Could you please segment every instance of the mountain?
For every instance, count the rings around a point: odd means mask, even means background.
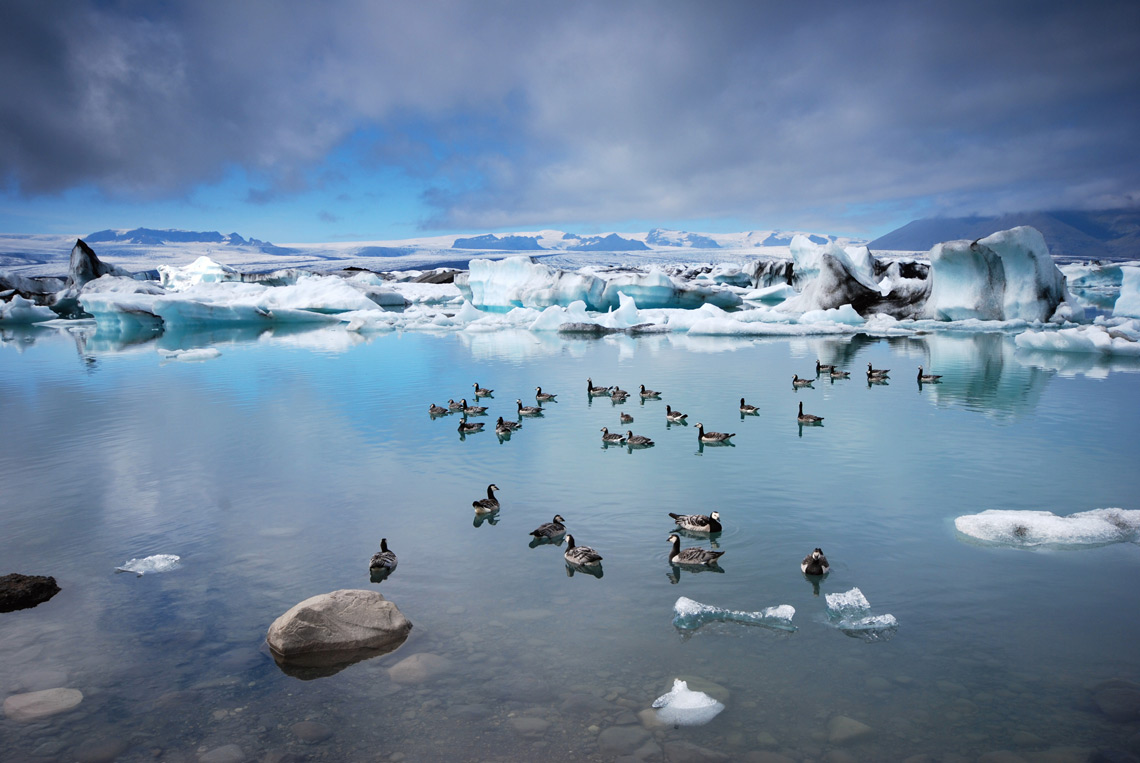
[[[962,239],[975,240],[999,231],[1023,225],[1033,226],[1042,233],[1054,256],[1115,260],[1140,259],[1140,208],[1095,211],[1073,210],[1016,213],[993,217],[930,218],[913,221],[867,244],[871,250],[925,251],[942,242]]]
[[[500,237],[493,234],[486,234],[468,238],[456,238],[451,247],[457,249],[468,249],[506,251],[526,251],[543,250],[537,236],[507,235]]]
[[[697,248],[720,248],[719,244],[712,238],[700,234],[656,228],[646,234],[645,243],[651,245],[661,246]]]
[[[222,246],[246,246],[255,248],[271,254],[279,248],[268,242],[252,238],[247,240],[237,233],[223,234],[213,230],[208,232],[165,229],[136,228],[131,230],[107,229],[90,234],[83,239],[90,244],[130,245],[147,246],[163,246],[169,244],[216,244]]]

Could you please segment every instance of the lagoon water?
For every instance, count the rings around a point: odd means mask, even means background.
[[[1140,722],[1112,720],[1096,702],[1098,685],[1111,680],[1140,681],[1140,547],[1130,542],[1080,549],[1018,549],[972,542],[955,530],[953,518],[989,509],[1046,510],[1065,515],[1102,507],[1139,508],[1140,363],[1019,352],[1005,334],[941,334],[903,338],[744,339],[667,335],[578,339],[529,332],[352,334],[337,328],[286,332],[218,332],[120,346],[89,331],[5,331],[0,349],[0,573],[54,574],[63,592],[38,608],[0,615],[0,696],[61,686],[84,692],[77,709],[30,724],[0,717],[3,760],[358,760],[607,760],[633,753],[656,761],[692,752],[686,743],[739,760],[766,750],[797,760],[820,760],[841,750],[857,760],[901,760],[916,754],[966,761],[1003,748],[1025,756],[1063,748],[1137,751]],[[272,620],[306,597],[342,588],[376,588],[398,604],[415,628],[399,650],[308,681],[281,671],[263,642]],[[669,513],[705,513],[722,512],[721,572],[674,571],[666,560]],[[726,710],[704,726],[645,728],[646,711],[680,676],[724,702]],[[674,602],[680,597],[745,612],[792,604],[794,633],[728,621],[684,631],[672,625]],[[869,643],[842,633],[827,617],[825,596],[858,587],[876,613],[898,618],[894,637]],[[604,556],[602,577],[568,573],[559,546],[531,547],[528,532],[560,513],[574,537]],[[456,417],[429,418],[428,405],[472,396],[474,382],[494,389],[485,432],[459,437]],[[532,406],[537,385],[559,398],[505,442],[492,432],[497,415],[513,418],[516,397]],[[598,384],[662,390],[660,402],[586,397],[586,377]],[[793,391],[791,375],[812,376],[816,357],[851,370],[853,378]],[[177,553],[179,568],[141,576],[114,572],[126,559]],[[371,584],[367,564],[383,536],[400,559],[389,580]],[[601,446],[600,427],[649,435],[657,445],[641,450]],[[819,545],[833,566],[818,586],[799,572],[800,559]],[[500,515],[479,523],[470,505],[492,481],[500,487]],[[695,423],[736,434],[733,447],[698,447]],[[166,358],[162,350],[210,346],[221,354],[198,362]],[[867,362],[892,369],[890,384],[868,386],[861,376]],[[794,415],[799,401],[824,424],[800,428]],[[689,414],[688,427],[666,424],[665,403]],[[917,385],[917,366],[945,375],[940,385]],[[847,718],[870,727],[856,739],[842,739]],[[441,658],[412,661],[422,671],[389,669],[421,652]],[[759,416],[739,416],[741,396],[760,407]]]

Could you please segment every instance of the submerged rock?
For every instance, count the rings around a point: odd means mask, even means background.
[[[268,631],[267,642],[276,655],[286,658],[309,654],[368,649],[372,650],[393,649],[405,640],[412,625],[393,603],[376,591],[344,589],[312,597],[296,605],[274,621]]]
[[[78,706],[83,701],[83,693],[76,689],[66,688],[54,688],[40,691],[13,695],[4,700],[3,709],[4,715],[15,721],[26,722],[34,721],[71,710]]]
[[[14,573],[0,577],[0,612],[9,612],[34,607],[50,599],[61,590],[52,576],[32,576]]]

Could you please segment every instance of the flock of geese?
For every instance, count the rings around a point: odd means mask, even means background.
[[[564,554],[568,575],[577,570],[600,577],[602,556],[592,547],[577,544],[573,536],[567,533],[564,518],[557,513],[551,521],[543,524],[531,532],[532,545],[566,543]],[[433,418],[460,412],[461,418],[458,428],[460,435],[481,431],[485,424],[468,420],[468,416],[486,415],[487,407],[478,405],[479,399],[492,397],[494,390],[481,387],[476,381],[473,385],[475,405],[470,405],[465,397],[459,401],[449,400],[446,408],[432,403],[428,411]],[[719,558],[726,552],[698,547],[681,548],[680,535],[675,531],[666,538],[671,547],[668,557],[670,564],[682,568],[717,568]],[[669,513],[679,531],[713,539],[723,530],[719,512],[713,511],[710,515]],[[517,420],[509,421],[499,416],[494,430],[501,439],[509,438],[512,432],[521,427],[521,418],[528,416],[540,416],[545,412],[540,404],[555,402],[557,395],[536,387],[535,396],[538,406],[524,406],[521,399],[516,399]],[[373,581],[378,582],[389,575],[397,566],[397,556],[387,548],[387,538],[381,540],[381,550],[372,556],[370,567]],[[603,445],[624,445],[630,448],[643,448],[655,445],[651,438],[626,430],[625,434],[601,427]],[[816,379],[792,376],[793,389],[808,388],[825,373],[832,381],[850,378],[850,372],[816,359]],[[495,494],[499,489],[494,483],[487,485],[486,497],[472,501],[477,518],[496,515],[502,506]],[[632,394],[616,386],[597,386],[587,378],[588,398],[608,397],[615,406],[627,401]],[[816,548],[801,561],[801,573],[810,576],[827,575],[829,564],[821,549]],[[736,433],[706,431],[702,423],[696,423],[699,443],[726,444]],[[890,369],[876,369],[868,362],[866,373],[867,385],[884,384],[889,380]],[[824,417],[804,412],[801,400],[796,417],[800,425],[820,425]],[[675,424],[686,424],[687,415],[666,404],[666,421]],[[643,383],[637,392],[642,401],[661,399],[661,392],[646,388]],[[919,384],[941,382],[941,375],[927,374],[919,365],[917,379]],[[742,416],[759,414],[758,406],[749,405],[742,396],[739,407]],[[622,424],[633,423],[633,416],[622,411],[619,418]]]

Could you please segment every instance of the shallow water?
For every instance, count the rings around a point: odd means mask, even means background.
[[[354,335],[338,329],[266,333],[231,331],[121,343],[74,330],[5,332],[0,350],[1,573],[54,574],[63,592],[36,609],[0,615],[0,696],[63,685],[85,693],[78,709],[27,725],[0,717],[0,748],[13,760],[67,760],[100,748],[127,760],[187,760],[232,743],[250,760],[288,753],[330,760],[604,760],[635,751],[651,756],[684,741],[735,757],[768,748],[802,761],[841,748],[867,761],[1061,747],[1131,749],[1140,725],[1109,720],[1094,703],[1093,686],[1108,679],[1140,680],[1140,548],[1130,542],[1072,552],[980,546],[955,532],[954,517],[989,509],[1044,509],[1060,514],[1137,504],[1140,364],[1017,352],[1008,336],[951,334],[904,338],[748,339],[667,335],[582,339],[524,332]],[[269,623],[299,600],[339,588],[379,588],[414,622],[411,637],[399,650],[312,681],[284,674],[263,645]],[[485,428],[543,387],[559,399],[505,442],[490,431],[459,437],[456,417],[429,418],[428,404],[473,397],[473,382],[495,389]],[[642,729],[638,714],[672,687],[675,676],[717,683],[727,709],[704,727]],[[709,513],[722,512],[721,572],[674,570],[666,560],[669,513]],[[857,588],[900,624],[892,639],[869,643],[843,634],[827,617],[824,595]],[[735,611],[794,605],[796,632],[716,621],[690,633],[671,625],[679,596]],[[603,555],[603,576],[569,575],[558,546],[529,547],[529,532],[559,512],[571,534]],[[446,669],[420,682],[398,684],[387,669],[420,651],[444,657]],[[585,395],[586,377],[598,384],[662,390],[662,400],[619,404]],[[851,370],[853,379],[793,390],[791,375],[812,376],[816,357]],[[366,565],[383,536],[400,558],[398,570],[376,587]],[[178,569],[137,577],[114,568],[150,554],[178,554]],[[601,446],[600,427],[652,436],[656,446],[640,450]],[[820,545],[833,566],[817,588],[799,572],[799,559]],[[501,513],[479,524],[470,506],[491,481],[500,486]],[[831,736],[838,715],[856,719],[873,731],[846,744]],[[736,434],[731,447],[698,446],[696,422]],[[222,355],[199,362],[166,359],[159,351],[209,345]],[[867,363],[893,369],[890,384],[868,386],[861,377]],[[824,426],[800,428],[794,416],[799,400]],[[944,375],[943,384],[917,386],[919,364]],[[689,414],[688,427],[666,424],[665,403]],[[755,417],[737,413],[740,396],[761,408]],[[314,720],[321,734],[294,724]]]

